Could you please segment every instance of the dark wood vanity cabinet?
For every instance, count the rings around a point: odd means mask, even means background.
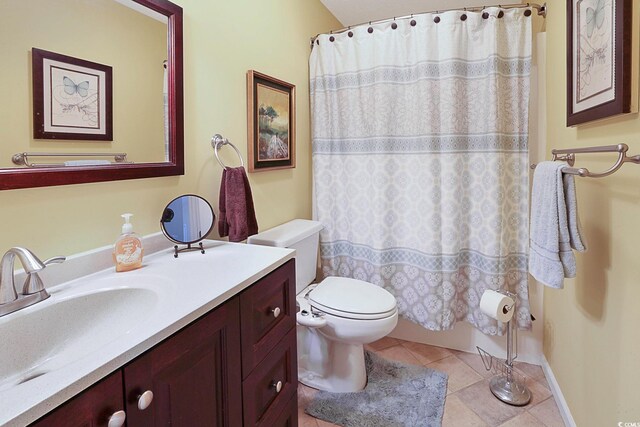
[[[34,423],[32,426],[43,427],[58,427],[67,426],[98,427],[107,426],[110,417],[117,412],[125,410],[122,394],[122,372],[119,370],[103,379],[72,399]]]
[[[136,359],[124,368],[124,384],[127,420],[127,426],[242,426],[240,375],[240,338],[238,301],[235,297]],[[153,399],[146,409],[141,410],[139,402],[146,391],[153,391]]]
[[[292,259],[239,294],[176,333],[109,376],[70,400],[31,425],[38,427],[66,426],[107,426],[111,415],[118,411],[125,410],[127,427],[175,426],[196,427],[278,426],[297,427],[297,369],[295,311],[295,267]],[[147,407],[143,409],[145,397],[149,398],[149,390],[154,395]]]

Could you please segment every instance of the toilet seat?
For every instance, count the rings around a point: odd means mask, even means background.
[[[397,310],[395,298],[388,291],[371,283],[355,279],[339,277],[327,277],[311,291],[306,295],[311,306],[323,312],[340,317],[359,320],[367,320],[382,319],[394,315]]]

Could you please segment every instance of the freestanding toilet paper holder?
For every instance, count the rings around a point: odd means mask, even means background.
[[[513,317],[506,324],[507,329],[506,333],[507,343],[507,356],[506,360],[499,359],[481,348],[477,346],[477,349],[481,357],[486,370],[491,371],[496,375],[490,380],[490,389],[494,396],[505,403],[516,406],[522,406],[527,404],[531,399],[531,392],[525,384],[526,377],[519,374],[513,370],[513,362],[518,357],[517,338],[517,328],[514,335],[514,330],[515,326],[512,321]],[[514,302],[517,301],[517,295],[507,291],[499,290],[499,292],[511,298]],[[510,306],[505,306],[503,310],[514,311],[515,303]]]

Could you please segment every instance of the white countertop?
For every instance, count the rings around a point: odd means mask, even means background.
[[[72,292],[76,292],[86,283],[108,283],[113,279],[121,283],[124,277],[133,284],[137,281],[149,281],[149,277],[163,277],[153,289],[162,295],[162,306],[151,313],[133,329],[75,361],[38,377],[9,388],[0,388],[0,426],[23,426],[38,419],[70,398],[119,368],[193,321],[238,293],[294,257],[295,251],[287,249],[213,241],[205,241],[206,254],[202,254],[198,251],[181,253],[177,259],[173,257],[173,249],[167,249],[146,257],[142,268],[131,272],[115,273],[114,267],[47,288],[52,295],[49,299],[22,310],[0,318],[0,322],[11,322],[10,316],[19,316],[28,310],[36,310],[39,304],[52,304]],[[0,352],[21,352],[20,340],[1,344]],[[80,263],[77,257],[72,263]]]

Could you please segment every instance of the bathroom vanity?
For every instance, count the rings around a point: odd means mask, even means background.
[[[0,382],[0,425],[25,425],[36,420],[33,426],[87,425],[116,427],[125,423],[128,427],[164,425],[189,426],[297,426],[297,382],[295,314],[295,268],[292,250],[208,241],[205,245],[206,253],[192,252],[175,259],[169,249],[147,257],[144,269],[118,274],[110,270],[51,287],[50,308],[75,298],[68,295],[87,283],[80,298],[121,289],[145,287],[150,277],[164,277],[155,284],[157,296],[146,294],[144,299],[157,298],[154,305],[140,307],[150,317],[140,321],[142,325],[126,330],[114,340],[101,344],[76,360],[51,365],[61,367],[48,370],[46,361],[40,365],[41,375],[24,379],[9,388]],[[0,319],[0,331],[7,320]],[[32,310],[38,312],[37,303]]]

